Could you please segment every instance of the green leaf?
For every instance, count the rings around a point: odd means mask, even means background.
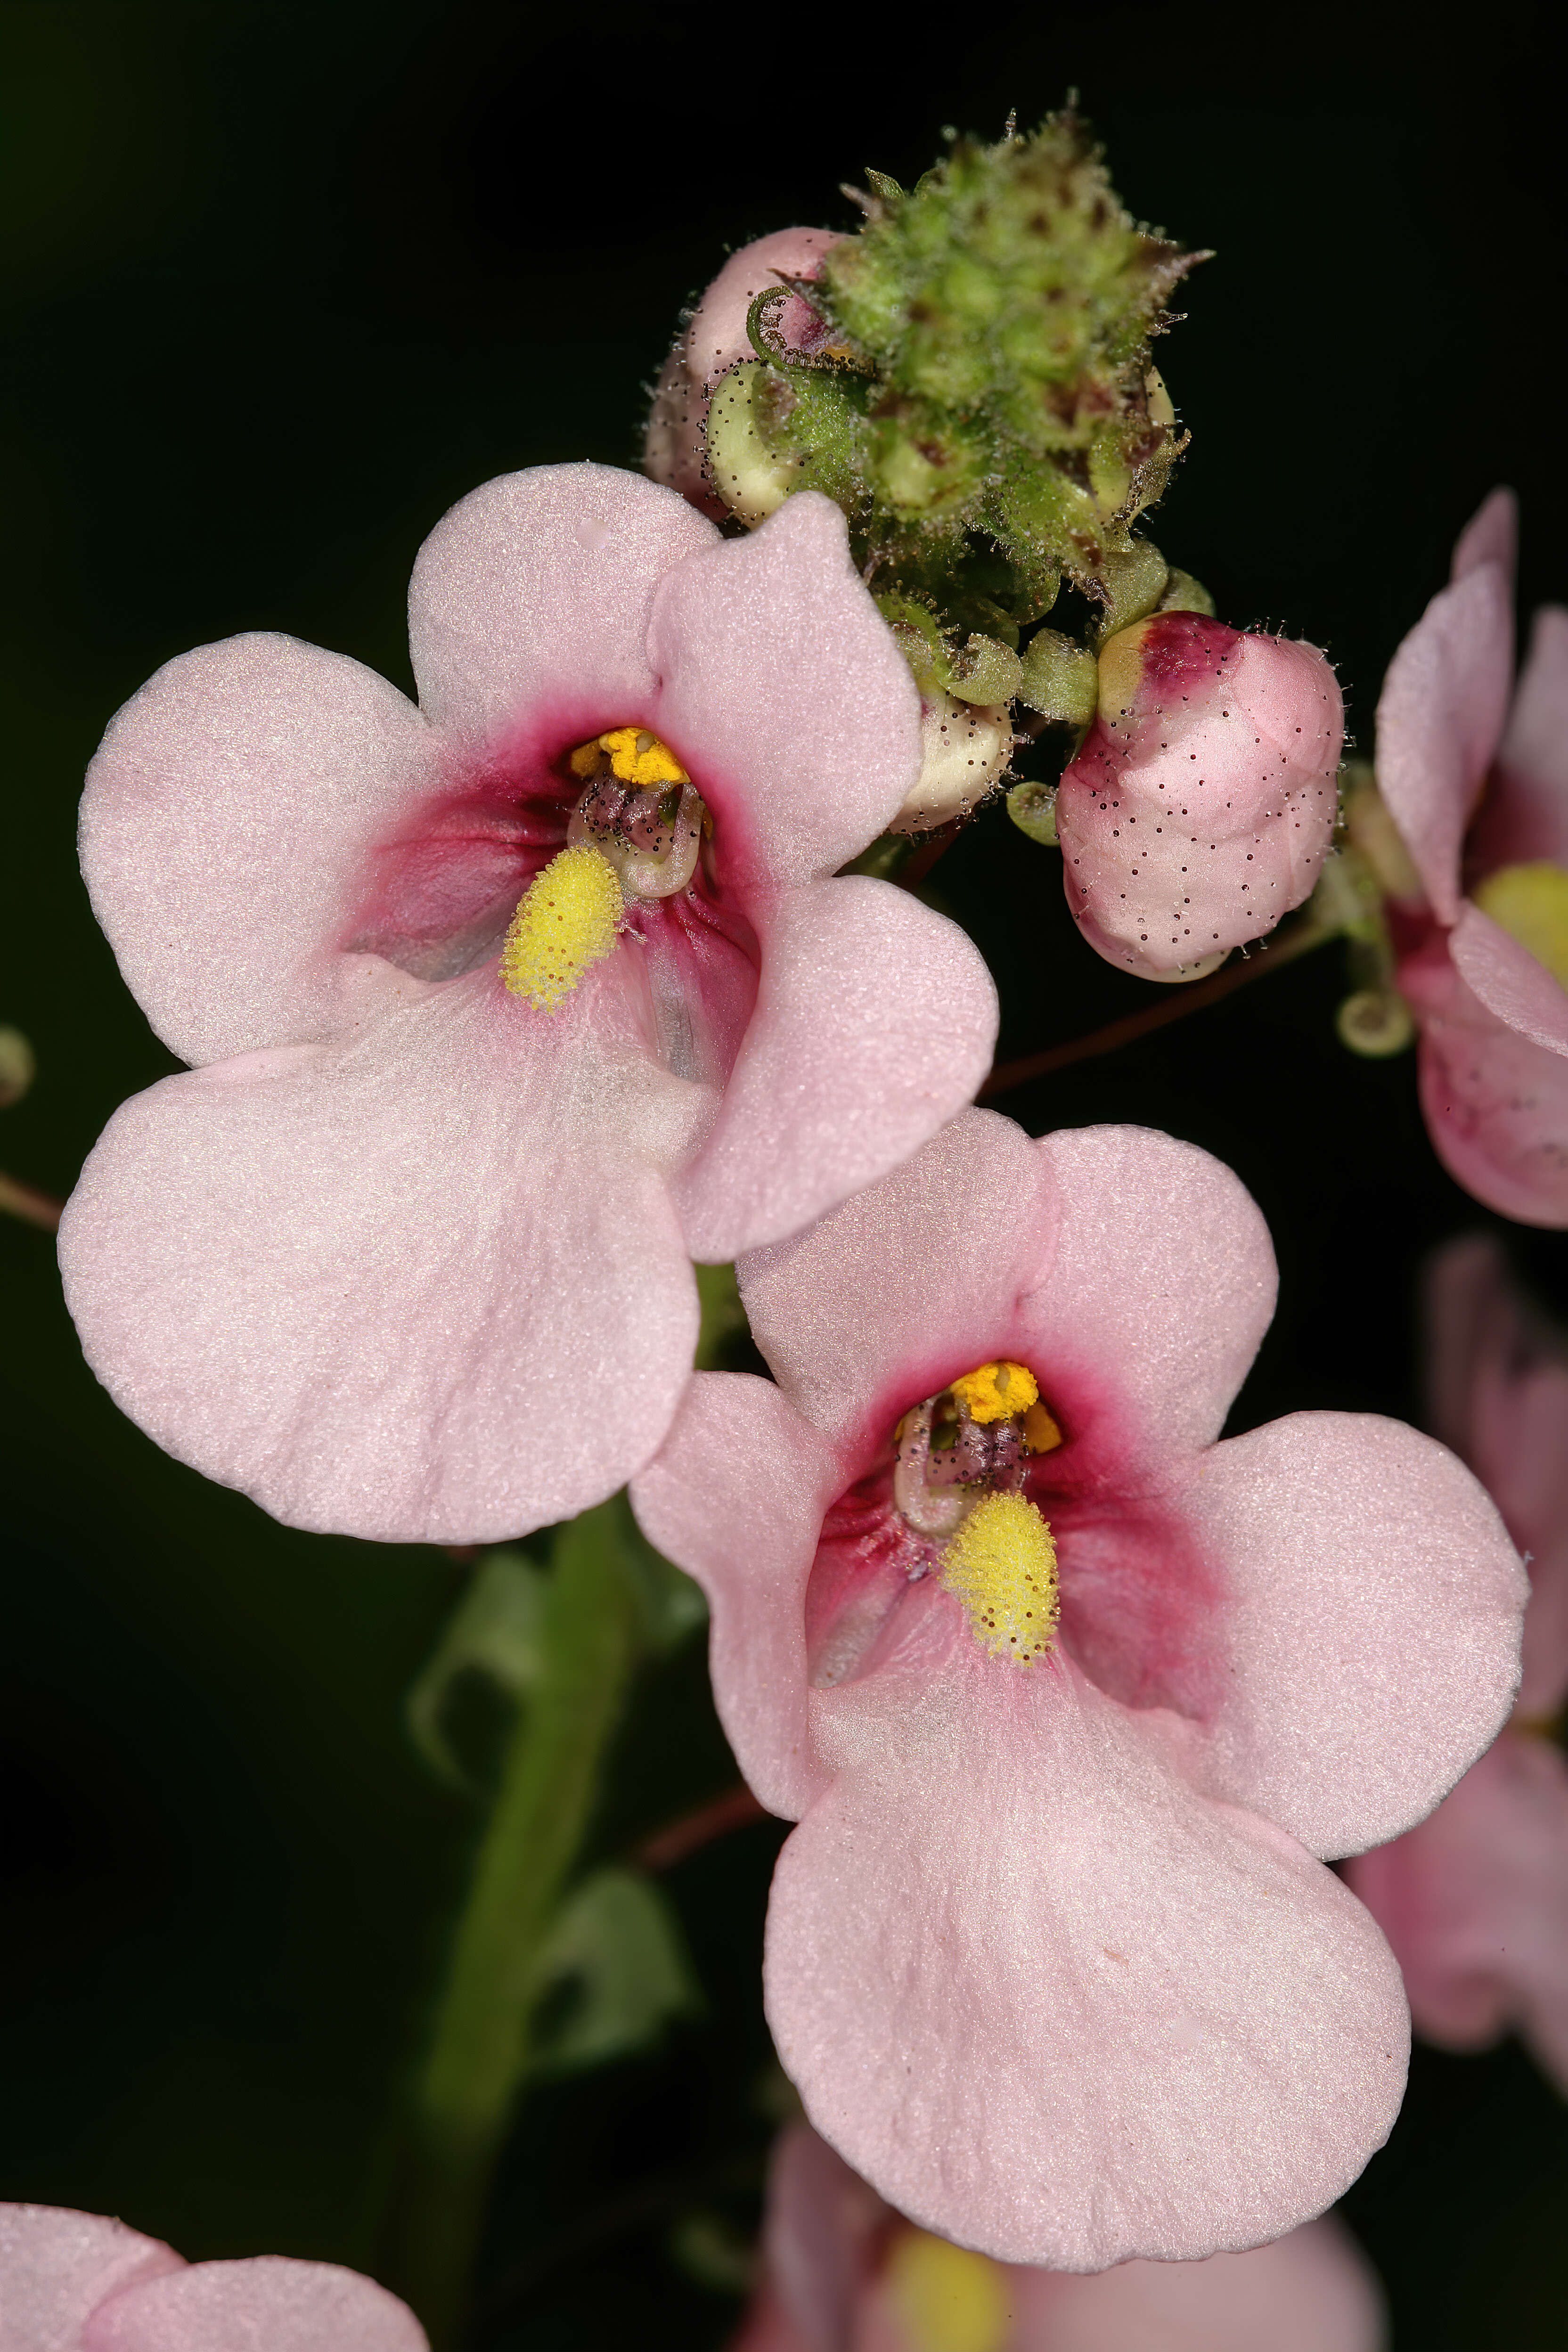
[[[482,1713],[492,1747],[497,1712],[510,1719],[537,1682],[542,1661],[541,1636],[547,1579],[521,1550],[507,1549],[489,1551],[480,1559],[464,1599],[445,1629],[437,1647],[407,1695],[405,1716],[415,1745],[436,1776],[468,1795],[481,1794],[489,1773],[475,1765],[473,1737],[464,1738],[465,1720]]]
[[[553,1921],[538,1956],[536,1987],[546,2014],[536,2018],[531,2069],[555,2075],[595,2066],[650,2045],[674,2019],[699,2011],[700,1996],[679,1928],[668,1901],[652,1880],[624,1868],[611,1865],[594,1874],[570,1895]],[[552,2020],[552,1996],[567,1995],[565,2009]]]

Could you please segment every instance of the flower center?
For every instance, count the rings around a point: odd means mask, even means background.
[[[500,971],[505,986],[542,1012],[557,1011],[594,965],[614,952],[628,904],[676,896],[692,880],[704,831],[712,831],[710,814],[671,750],[649,731],[628,726],[611,730],[573,751],[569,765],[584,788],[569,824],[566,847],[534,877],[516,909],[503,946]]]
[[[1527,950],[1563,986],[1568,989],[1568,870],[1552,862],[1544,860],[1502,867],[1487,876],[1474,890],[1473,898],[1480,909]]]
[[[568,829],[568,845],[596,846],[619,877],[627,901],[674,897],[691,882],[704,832],[711,832],[711,818],[686,772],[668,747],[649,731],[627,726],[611,730],[571,753],[571,769],[585,786]]]
[[[899,1425],[893,1486],[895,1506],[915,1534],[942,1544],[941,1582],[963,1604],[972,1634],[990,1653],[1026,1666],[1052,1647],[1058,1612],[1056,1550],[1050,1529],[1037,1507],[1020,1492],[1026,1457],[1052,1451],[1062,1443],[1062,1432],[1039,1394],[1038,1382],[1026,1366],[1000,1359],[980,1366],[905,1414]]]

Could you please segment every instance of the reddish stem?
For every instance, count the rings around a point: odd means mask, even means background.
[[[0,1213],[6,1213],[49,1233],[58,1233],[65,1203],[0,1171]]]
[[[663,1827],[640,1842],[630,1857],[639,1866],[653,1873],[668,1869],[718,1838],[771,1816],[745,1785],[738,1785]]]
[[[1270,944],[1261,942],[1255,956],[1229,965],[1203,981],[1187,985],[1171,984],[1163,1000],[1084,1035],[1035,1054],[994,1066],[977,1093],[982,1100],[1004,1094],[1060,1068],[1114,1051],[1195,1012],[1289,962],[1339,934],[1308,919]]]

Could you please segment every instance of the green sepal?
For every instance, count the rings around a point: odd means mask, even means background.
[[[1121,631],[1151,615],[1159,606],[1169,580],[1169,568],[1160,551],[1150,541],[1133,540],[1125,551],[1107,556],[1102,574],[1106,601],[1099,622],[1090,637],[1097,650]]]
[[[1056,785],[1026,781],[1012,786],[1006,796],[1008,814],[1016,826],[1040,846],[1059,847],[1055,814],[1057,790]]]
[[[542,1617],[549,1580],[521,1549],[505,1548],[483,1555],[458,1607],[405,1700],[405,1721],[416,1748],[437,1778],[468,1796],[482,1797],[493,1779],[497,1755],[511,1718],[534,1686],[542,1669]]]
[[[1166,588],[1160,599],[1158,608],[1162,612],[1189,611],[1208,617],[1214,617],[1216,610],[1213,596],[1200,582],[1184,569],[1173,568],[1169,573]]]
[[[1098,705],[1098,665],[1094,656],[1058,631],[1044,626],[1031,637],[1022,655],[1019,696],[1026,705],[1053,720],[1086,729],[1096,716]]]

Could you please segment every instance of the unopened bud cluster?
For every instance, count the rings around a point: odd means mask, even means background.
[[[1072,730],[1074,751],[1058,793],[1034,780],[1014,785],[1009,808],[1023,834],[1064,847],[1067,898],[1085,936],[1105,958],[1152,978],[1188,978],[1273,924],[1310,892],[1332,834],[1342,724],[1338,683],[1316,649],[1223,627],[1204,588],[1132,527],[1163,491],[1187,440],[1151,357],[1151,341],[1171,323],[1166,299],[1196,258],[1127,215],[1083,126],[1070,111],[992,145],[963,140],[910,192],[874,173],[858,234],[788,229],[736,253],[697,307],[661,377],[647,440],[647,467],[717,519],[752,528],[800,489],[823,491],[846,513],[853,553],[921,689],[925,764],[894,830],[926,833],[966,814],[1005,781],[1018,743],[1051,726]],[[1064,584],[1088,597],[1093,625],[1076,635],[1051,623]]]

